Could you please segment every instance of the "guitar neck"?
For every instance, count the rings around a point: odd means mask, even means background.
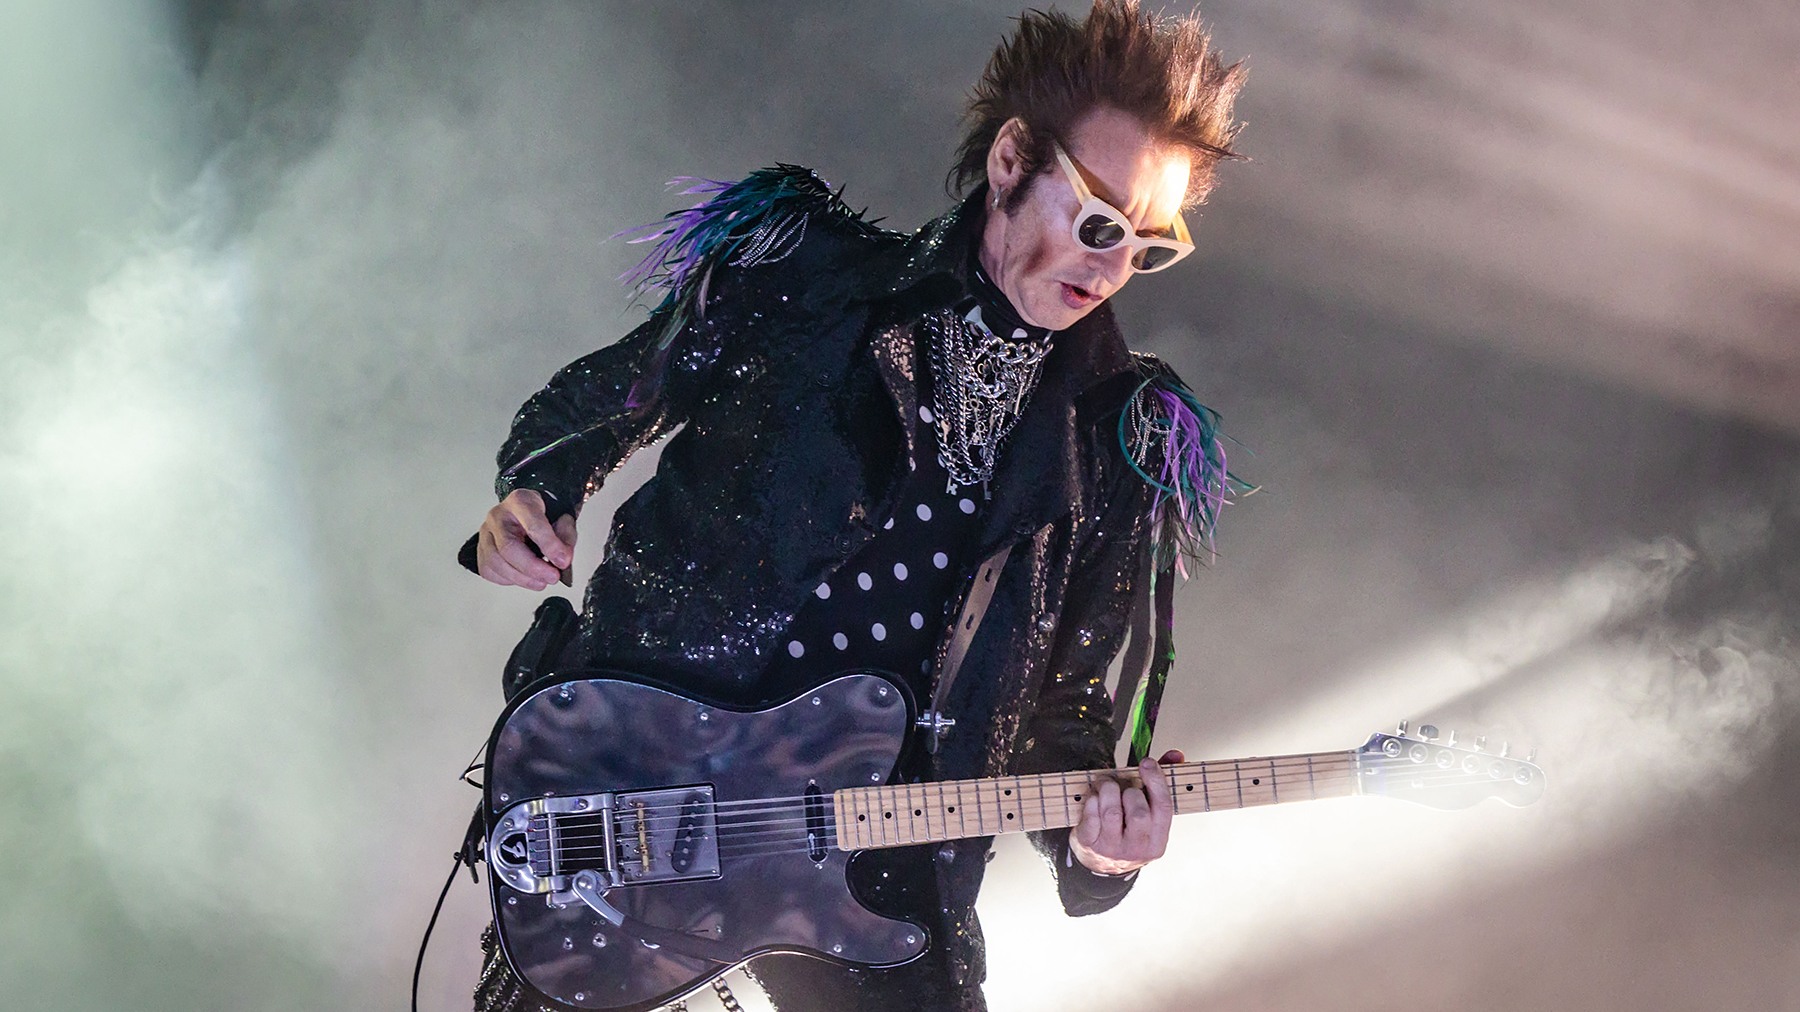
[[[1059,773],[842,789],[833,794],[837,846],[844,850],[880,848],[1073,826],[1079,821],[1083,804],[1099,778],[1110,778],[1129,786],[1141,786],[1136,770],[1101,771],[1081,770]],[[1356,752],[1333,752],[1163,765],[1176,815],[1347,796],[1358,793]]]

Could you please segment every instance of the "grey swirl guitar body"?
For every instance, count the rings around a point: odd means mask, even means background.
[[[893,966],[922,954],[929,940],[920,925],[876,914],[855,898],[844,875],[854,851],[1075,826],[1095,776],[1138,786],[1136,770],[1058,772],[886,786],[914,720],[912,703],[901,687],[876,673],[850,673],[769,710],[737,712],[618,675],[538,683],[504,713],[489,747],[484,807],[491,894],[502,947],[515,972],[565,1009],[645,1011],[678,998],[752,956],[791,951],[854,965]],[[1459,747],[1455,731],[1442,743],[1430,724],[1411,735],[1404,720],[1394,733],[1376,732],[1354,749],[1171,764],[1160,768],[1176,815],[1348,796],[1385,796],[1452,810],[1495,798],[1516,806],[1534,803],[1545,791],[1544,771],[1503,744],[1498,754],[1485,751],[1485,737]]]
[[[844,874],[852,853],[836,846],[831,809],[834,790],[883,784],[893,770],[913,718],[907,694],[879,674],[844,674],[784,704],[751,713],[714,706],[619,675],[550,683],[523,693],[503,715],[489,747],[484,808],[493,910],[503,951],[517,974],[566,1008],[638,1011],[665,1005],[759,953],[796,952],[855,965],[893,965],[916,957],[928,944],[922,926],[874,914],[852,894]]]

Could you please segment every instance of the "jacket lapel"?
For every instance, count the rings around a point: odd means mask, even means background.
[[[1133,367],[1109,306],[1103,304],[1070,328],[1057,334],[1039,380],[997,463],[981,541],[983,557],[1069,514],[1078,505],[1087,447],[1081,437],[1077,406],[1081,394]],[[916,342],[919,316],[952,305],[967,293],[967,257],[981,219],[985,188],[976,190],[956,208],[877,256],[877,268],[868,271],[855,296],[885,306],[868,348],[905,430],[909,455],[914,450],[912,422],[919,402]]]

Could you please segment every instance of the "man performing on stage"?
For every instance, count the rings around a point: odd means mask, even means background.
[[[521,408],[498,459],[500,499],[463,556],[488,581],[543,591],[572,563],[576,511],[625,457],[672,432],[655,476],[617,510],[604,559],[588,583],[579,625],[555,670],[620,669],[735,707],[784,701],[848,668],[890,671],[907,683],[927,724],[902,756],[896,783],[1111,767],[1117,734],[1104,680],[1153,573],[1207,549],[1214,515],[1230,487],[1208,413],[1164,365],[1128,352],[1105,301],[1134,275],[1167,269],[1193,250],[1180,210],[1205,198],[1217,162],[1230,156],[1240,68],[1223,66],[1195,20],[1161,21],[1140,13],[1134,0],[1100,0],[1084,21],[1032,11],[996,52],[975,89],[953,178],[967,198],[910,236],[867,225],[808,170],[782,165],[731,184],[697,184],[706,201],[657,225],[654,251],[635,280],[665,294],[645,325],[561,370]],[[982,1009],[983,946],[973,910],[988,850],[987,838],[861,853],[849,876],[868,905],[927,925],[931,945],[921,957],[889,969],[854,969],[798,955],[761,956],[749,966],[781,1010]],[[1077,828],[1036,834],[1069,914],[1094,914],[1116,905],[1168,839],[1171,805],[1154,762],[1144,762],[1145,791],[1106,782],[1086,796]],[[512,974],[490,938],[477,1009],[536,1010],[544,999]]]

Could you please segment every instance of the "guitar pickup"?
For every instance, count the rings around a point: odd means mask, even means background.
[[[624,885],[715,878],[720,874],[719,846],[712,786],[702,786],[617,794],[612,815],[615,825],[617,868]]]
[[[502,815],[490,837],[487,856],[491,870],[511,887],[525,893],[550,893],[552,902],[573,896],[573,877],[590,871],[602,890],[625,885],[716,878],[720,873],[717,816],[711,784],[686,787],[533,799],[514,806]]]

